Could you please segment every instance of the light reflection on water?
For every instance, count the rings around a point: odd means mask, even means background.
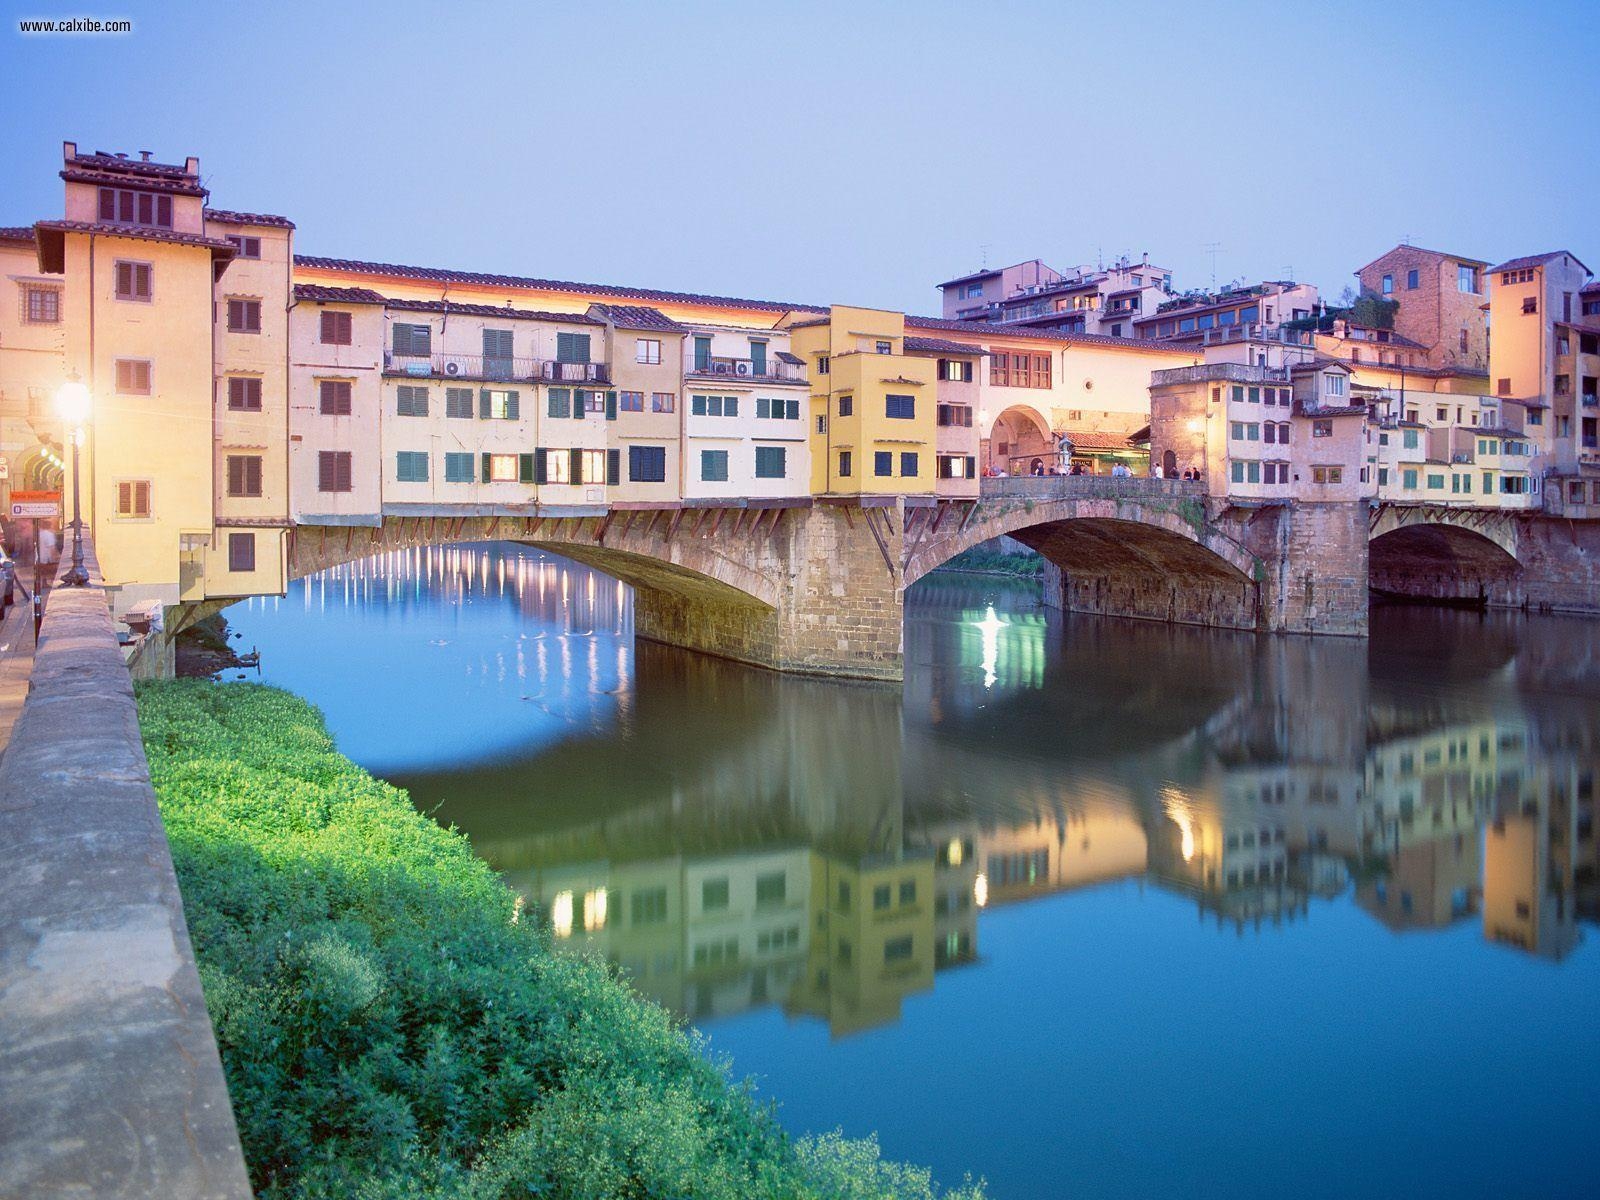
[[[993,581],[934,577],[916,591],[907,624],[905,688],[792,679],[632,641],[629,594],[587,569],[511,548],[419,551],[342,569],[228,617],[263,651],[265,675],[323,705],[344,750],[411,790],[419,806],[460,827],[551,924],[558,944],[608,956],[644,991],[705,1027],[742,1070],[760,1072],[794,1129],[881,1130],[890,1154],[933,1164],[943,1178],[981,1171],[1002,1197],[1283,1190],[1312,1195],[1582,1195],[1600,1106],[1595,901],[1594,787],[1600,760],[1600,629],[1588,622],[1405,609],[1379,610],[1371,642],[1255,636],[1062,616]]]

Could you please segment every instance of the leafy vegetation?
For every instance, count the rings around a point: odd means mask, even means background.
[[[1028,578],[1042,576],[1044,559],[1034,552],[1016,553],[999,549],[997,541],[991,540],[969,548],[953,557],[938,569],[943,570],[1013,575]]]
[[[415,812],[405,795],[338,755],[317,710],[288,693],[267,687],[185,680],[139,684],[141,726],[253,1183],[262,1196],[507,1200],[534,1197],[813,1197],[908,1200],[940,1194],[925,1170],[882,1161],[875,1140],[789,1139],[766,1107],[661,1008],[640,998],[596,961],[553,953],[513,895],[459,835]]]

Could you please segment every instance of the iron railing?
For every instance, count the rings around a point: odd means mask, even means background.
[[[526,358],[504,358],[470,354],[452,354],[408,355],[385,351],[384,370],[389,375],[494,382],[609,383],[609,366],[604,363],[576,363]]]
[[[746,379],[761,382],[805,383],[806,377],[801,365],[788,363],[773,357],[760,360],[719,356],[698,355],[691,351],[685,358],[685,376],[701,378],[727,378],[731,380]]]
[[[980,495],[984,498],[1007,498],[1040,500],[1063,499],[1145,499],[1157,497],[1178,498],[1200,497],[1204,495],[1204,481],[1156,478],[1141,476],[1022,476],[1003,478],[981,478]]]
[[[1270,368],[1249,364],[1223,362],[1157,370],[1151,373],[1151,386],[1165,386],[1201,382],[1258,383],[1286,383],[1290,381],[1288,368]]]

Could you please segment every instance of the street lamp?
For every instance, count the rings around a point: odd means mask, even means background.
[[[56,400],[57,411],[67,426],[72,441],[73,481],[73,552],[72,567],[62,580],[63,586],[86,586],[90,579],[84,564],[80,499],[80,445],[83,438],[83,427],[90,415],[91,399],[89,390],[74,372],[58,389]]]

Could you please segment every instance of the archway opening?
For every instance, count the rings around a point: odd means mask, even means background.
[[[1003,471],[1007,475],[1053,474],[1065,470],[1056,441],[1047,423],[1038,412],[1027,406],[1013,406],[1001,412],[995,419],[984,447],[985,473],[992,474]]]
[[[1451,524],[1416,523],[1379,535],[1369,543],[1369,586],[1376,599],[1435,603],[1456,606],[1486,607],[1519,606],[1522,602],[1522,569],[1520,563],[1502,547],[1481,533]]]

